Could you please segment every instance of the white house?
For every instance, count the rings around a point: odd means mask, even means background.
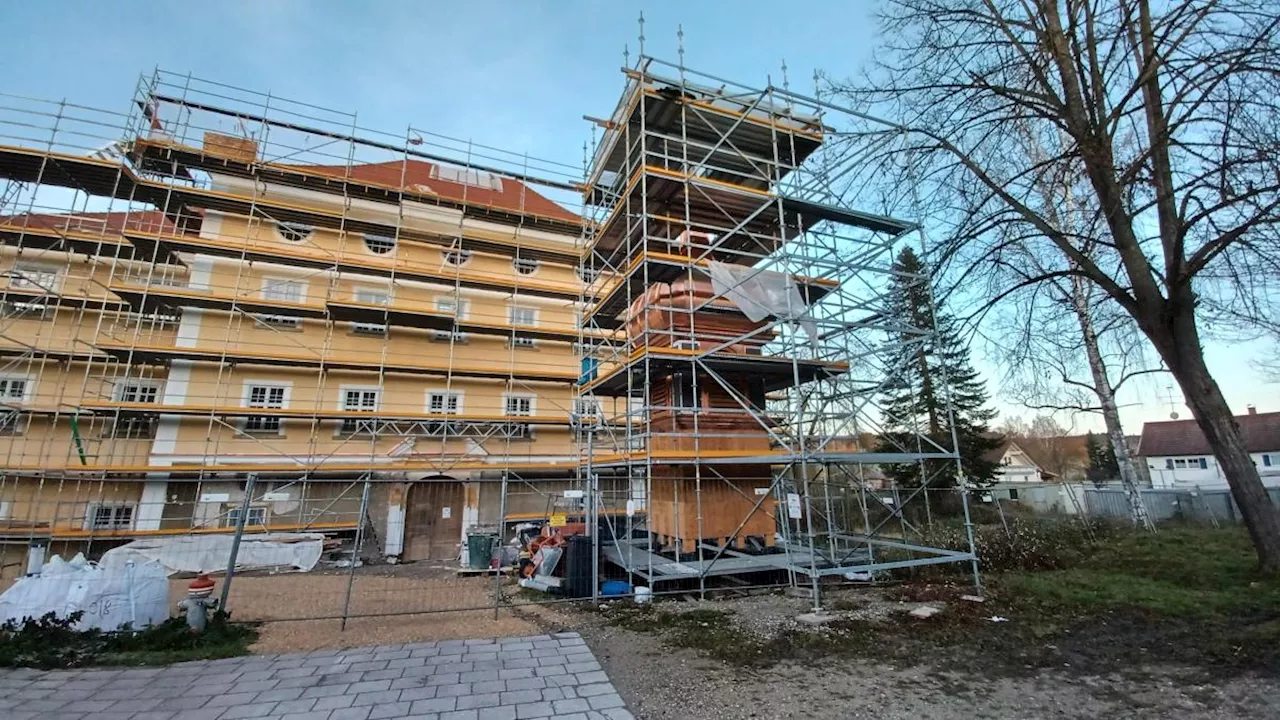
[[[1205,438],[1194,420],[1173,421],[1145,423],[1136,453],[1149,469],[1152,488],[1226,488],[1225,477]],[[1280,485],[1280,412],[1259,413],[1250,405],[1248,414],[1236,417],[1247,448],[1266,485]]]
[[[1040,483],[1046,480],[1046,473],[1025,451],[1012,441],[1006,439],[1000,446],[987,453],[987,458],[996,462],[999,467],[997,476],[994,480],[994,484],[1013,483]]]

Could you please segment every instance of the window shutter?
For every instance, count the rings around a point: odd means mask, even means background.
[[[1207,458],[1201,457],[1199,460],[1199,465],[1200,469],[1208,469]]]

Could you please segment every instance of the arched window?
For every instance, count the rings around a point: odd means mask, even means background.
[[[283,239],[292,242],[301,242],[308,238],[314,230],[312,226],[301,223],[287,222],[281,222],[276,223],[277,231]]]
[[[513,266],[517,273],[521,275],[531,275],[536,272],[539,266],[539,261],[533,258],[517,256],[513,260]]]
[[[442,252],[444,263],[453,266],[460,266],[464,265],[471,259],[472,251],[464,249],[450,249]]]
[[[371,253],[379,255],[384,255],[392,252],[396,247],[396,238],[372,234],[364,234],[364,240],[365,245]]]

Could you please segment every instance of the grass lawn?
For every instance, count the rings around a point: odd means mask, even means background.
[[[1280,613],[1280,579],[1261,578],[1255,571],[1256,561],[1246,532],[1238,526],[1219,529],[1174,526],[1164,528],[1157,534],[1123,532],[1100,541],[1077,565],[1063,570],[1007,573],[995,576],[995,586],[1018,601],[1036,603],[1073,612],[1120,610],[1136,610],[1163,617],[1197,619],[1225,619]]]
[[[850,655],[876,658],[899,664],[925,663],[968,668],[986,674],[1018,674],[1046,667],[1096,672],[1135,672],[1150,664],[1175,663],[1215,672],[1280,672],[1280,579],[1259,577],[1247,533],[1240,527],[1165,526],[1155,535],[1126,528],[1101,533],[1096,543],[1079,543],[1077,529],[1031,522],[1007,536],[1002,529],[979,545],[989,551],[992,566],[1004,559],[1028,557],[1017,551],[1021,531],[1034,536],[1035,555],[1021,567],[986,571],[987,602],[973,604],[958,597],[973,590],[958,569],[923,572],[878,592],[882,600],[941,603],[945,611],[926,620],[904,617],[910,603],[881,622],[842,617],[817,632],[799,631],[773,638],[755,638],[736,629],[732,601],[722,611],[701,609],[682,615],[660,605],[649,611],[623,611],[617,622],[625,627],[661,631],[671,644],[699,649],[714,657],[739,664],[765,665],[781,660]],[[833,609],[854,609],[866,604],[874,591],[829,592],[825,603]],[[1007,622],[992,622],[992,616],[1007,618]]]

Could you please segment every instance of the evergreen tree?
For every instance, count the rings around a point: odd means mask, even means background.
[[[1110,442],[1102,442],[1090,431],[1086,437],[1086,448],[1089,465],[1086,470],[1086,478],[1096,485],[1100,485],[1108,481],[1118,478],[1120,473],[1118,462],[1113,448]]]
[[[951,419],[948,415],[946,389],[949,385],[955,434],[963,471],[970,483],[989,484],[997,474],[998,462],[987,456],[1003,443],[1003,438],[991,432],[988,424],[997,416],[987,405],[989,399],[984,383],[971,363],[968,347],[961,339],[955,318],[942,311],[935,313],[926,282],[926,267],[908,246],[900,252],[894,264],[895,273],[887,299],[887,317],[898,331],[899,352],[881,396],[884,433],[879,449],[883,452],[941,451],[952,447]],[[885,473],[901,485],[951,486],[957,484],[954,460],[930,460],[923,462],[925,481],[921,477],[921,463],[888,464]],[[933,329],[933,335],[921,335],[920,330]]]

